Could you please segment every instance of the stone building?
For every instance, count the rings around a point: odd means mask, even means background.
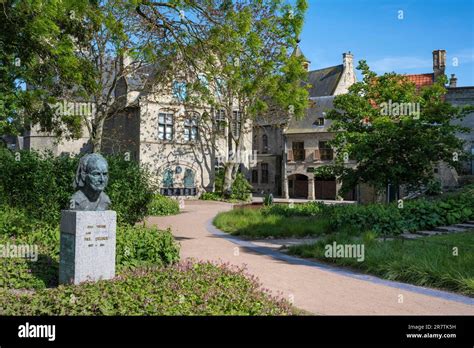
[[[241,125],[240,118],[241,113],[238,108],[234,108],[231,123],[223,110],[214,110],[209,107],[186,107],[182,101],[184,80],[178,79],[149,88],[143,88],[148,79],[135,76],[126,76],[118,81],[115,91],[115,97],[126,95],[123,110],[105,121],[102,148],[103,153],[119,153],[146,166],[151,170],[152,176],[161,193],[168,196],[184,196],[188,198],[197,197],[203,192],[212,190],[216,169],[224,162],[232,156],[241,162],[240,170],[247,175],[252,152],[251,126],[248,122]],[[34,127],[25,135],[25,149],[50,150],[57,155],[90,152],[88,131],[85,126],[83,131],[84,137],[72,140],[57,140],[49,134],[43,133]],[[242,142],[237,150],[229,137],[230,132],[243,132]],[[153,74],[150,70],[140,72],[143,76]]]
[[[328,143],[334,135],[328,130],[331,123],[326,117],[326,112],[332,108],[335,95],[347,93],[349,87],[356,81],[356,77],[353,64],[353,55],[349,52],[343,54],[343,60],[342,64],[308,72],[308,82],[311,86],[309,90],[310,106],[301,120],[284,120],[273,122],[258,120],[254,127],[253,141],[254,147],[257,152],[257,164],[252,169],[251,181],[256,193],[270,193],[287,198],[328,199],[336,199],[341,185],[334,177],[318,177],[314,174],[314,170],[333,161],[334,153]],[[293,53],[305,57],[298,46]],[[351,200],[355,199],[355,192],[344,197]],[[305,58],[305,67],[309,68],[309,61]]]

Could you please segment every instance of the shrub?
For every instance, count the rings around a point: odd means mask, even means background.
[[[163,231],[150,228],[124,226],[126,227],[119,227],[117,233],[117,251],[116,262],[119,268],[126,268],[135,267],[143,265],[168,265],[179,261],[179,245],[175,241],[170,230]]]
[[[179,209],[179,204],[177,200],[164,196],[157,194],[156,193],[148,206],[148,215],[155,216],[162,216],[178,214],[180,210]]]
[[[221,194],[217,192],[205,192],[200,195],[199,199],[204,200],[210,200],[217,201],[222,199],[221,196]]]
[[[231,200],[247,201],[250,199],[252,187],[243,174],[239,172],[236,177],[232,185],[232,192],[229,198]],[[216,173],[215,186],[215,195],[207,195],[202,199],[211,200],[222,200],[223,194],[224,175],[224,171],[222,169]],[[214,199],[218,197],[218,199]]]
[[[38,249],[38,260],[34,262],[20,258],[0,258],[0,287],[15,288],[30,288],[39,289],[54,286],[58,283],[60,237],[59,226],[39,224],[33,221],[28,222],[25,218],[25,213],[16,209],[10,208],[0,210],[0,245],[19,244],[36,245]],[[118,271],[142,265],[169,265],[179,261],[179,246],[174,240],[170,231],[161,231],[156,229],[125,225],[117,227],[116,244],[116,265]],[[14,220],[14,225],[8,223]],[[6,219],[14,216],[13,220]]]
[[[286,300],[272,296],[268,290],[261,290],[261,284],[254,278],[246,274],[243,269],[230,266],[226,264],[214,264],[207,262],[198,263],[187,261],[168,268],[141,268],[127,271],[112,281],[100,281],[96,283],[86,283],[76,286],[61,286],[55,289],[41,290],[31,293],[14,294],[5,290],[0,290],[0,315],[289,315],[295,312]]]
[[[32,151],[20,151],[14,153],[5,149],[0,149],[0,195],[0,203],[4,203],[14,207],[25,209],[29,217],[55,224],[60,220],[60,210],[68,208],[70,196],[75,192],[72,184],[74,179],[79,157],[53,156],[51,152],[39,153]],[[150,183],[150,172],[135,162],[126,160],[121,156],[105,156],[109,164],[109,184],[106,190],[112,201],[112,209],[117,211],[118,221],[133,224],[147,215],[147,207],[153,196],[154,187]]]
[[[356,205],[350,205],[327,207],[326,214],[330,216],[331,226],[334,231],[353,226],[361,231],[371,230],[380,234],[399,234],[405,231],[414,231],[427,229],[442,225],[449,225],[463,222],[474,218],[474,189],[471,187],[467,187],[460,192],[443,196],[430,200],[422,198],[403,202],[403,207],[398,208],[398,203],[384,204]]]

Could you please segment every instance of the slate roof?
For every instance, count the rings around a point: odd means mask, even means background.
[[[297,57],[301,56],[304,60],[310,63],[310,61],[305,57],[298,44],[292,54],[293,55]]]
[[[289,124],[288,128],[285,132],[285,134],[294,134],[328,132],[329,125],[331,125],[331,121],[327,119],[324,113],[328,111],[333,108],[333,103],[335,96],[325,96],[321,97],[315,97],[310,99],[310,107],[307,108],[305,114],[303,118],[298,120],[292,119]],[[319,117],[325,117],[325,122],[324,126],[316,126],[315,123]]]
[[[339,65],[311,71],[308,74],[308,83],[312,86],[309,90],[310,97],[332,96],[339,82],[342,75],[343,69],[343,64]]]

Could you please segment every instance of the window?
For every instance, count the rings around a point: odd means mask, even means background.
[[[255,133],[253,136],[252,147],[252,148],[254,151],[258,151],[258,137]]]
[[[253,171],[252,169],[252,183],[257,184],[258,182],[258,172],[255,168]]]
[[[233,111],[232,128],[232,132],[234,136],[234,137],[238,138],[240,134],[241,122],[242,112],[238,111]]]
[[[186,169],[185,172],[183,182],[185,188],[194,188],[195,184],[194,182],[195,178],[195,176],[193,170],[189,169]]]
[[[198,127],[197,125],[198,121],[198,117],[195,113],[194,115],[189,116],[185,119],[184,124],[184,140],[188,142],[190,141],[194,141],[198,139]]]
[[[265,133],[262,137],[263,150],[262,153],[264,153],[264,154],[268,152],[268,137]]]
[[[214,117],[216,129],[219,135],[220,134],[224,134],[225,132],[226,123],[225,110],[217,110],[215,111],[215,115]]]
[[[184,82],[174,81],[173,84],[173,96],[180,101],[184,101],[186,98],[187,94],[186,87],[186,83]]]
[[[325,118],[324,117],[320,117],[312,124],[315,126],[320,127],[324,126],[325,120]]]
[[[292,144],[293,156],[293,160],[296,161],[304,161],[305,157],[304,142],[293,142]]]
[[[170,169],[166,169],[163,174],[163,181],[162,183],[163,187],[168,188],[172,188],[173,186],[173,171]]]
[[[268,164],[264,163],[262,163],[261,166],[261,183],[264,184],[268,184]]]
[[[333,151],[331,147],[329,145],[327,141],[320,141],[319,143],[320,157],[322,161],[332,160],[333,158]]]
[[[159,113],[159,119],[158,130],[159,130],[158,134],[158,138],[161,140],[172,140],[173,136],[173,114],[169,113]]]

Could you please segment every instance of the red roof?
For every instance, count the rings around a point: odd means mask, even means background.
[[[430,73],[426,74],[419,74],[403,75],[407,77],[409,81],[414,82],[417,88],[418,89],[422,87],[432,85],[434,82],[434,75],[433,73]]]

